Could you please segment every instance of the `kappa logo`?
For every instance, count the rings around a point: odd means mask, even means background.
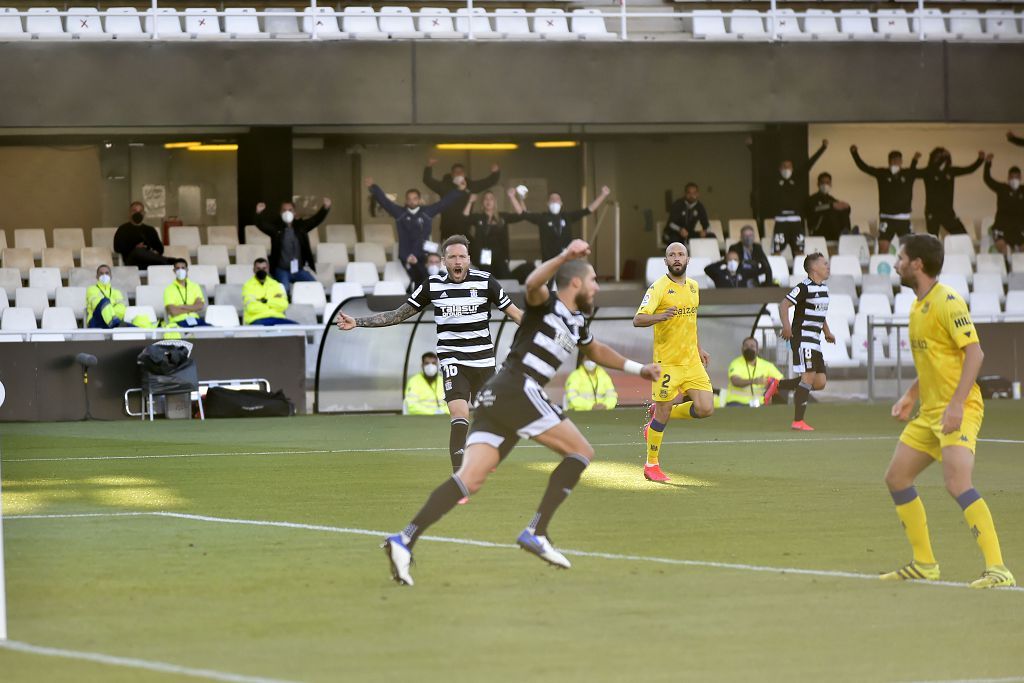
[[[954,294],[948,294],[946,298],[947,301],[952,301],[956,298]]]
[[[674,294],[676,293],[675,290],[671,289],[669,289],[667,293],[670,294]]]
[[[962,435],[960,438],[960,441],[965,443],[969,443],[969,439],[966,435]]]

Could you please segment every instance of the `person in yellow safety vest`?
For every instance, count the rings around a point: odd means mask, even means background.
[[[615,408],[617,401],[617,392],[609,375],[605,370],[590,359],[585,359],[581,366],[577,367],[568,377],[565,384],[566,402],[569,410],[577,411],[608,410]]]
[[[443,383],[439,377],[439,364],[437,355],[431,351],[422,355],[421,359],[422,371],[409,379],[405,388],[403,408],[406,415],[448,415],[449,411],[445,398]]]
[[[758,356],[758,342],[750,336],[742,341],[742,354],[731,362],[728,369],[728,387],[726,397],[726,407],[760,407],[764,402],[763,398],[767,382],[772,379],[779,380],[784,377],[774,364]]]
[[[210,326],[200,314],[206,305],[201,287],[192,281],[188,279],[188,263],[183,259],[176,259],[173,265],[176,280],[166,287],[164,293],[164,303],[167,315],[165,327],[206,327]]]
[[[284,317],[289,304],[284,286],[269,275],[269,261],[265,258],[257,258],[253,264],[254,276],[243,285],[242,293],[244,308],[243,325],[258,325],[267,326],[297,324],[297,322]]]
[[[104,264],[97,268],[97,283],[86,289],[86,324],[88,328],[112,329],[123,325],[147,328],[155,327],[155,321],[150,320],[149,316],[142,314],[134,315],[131,321],[126,320],[126,299],[123,292],[113,287],[111,280],[111,268]]]

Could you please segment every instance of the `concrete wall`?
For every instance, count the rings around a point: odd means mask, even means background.
[[[103,209],[102,205],[103,189],[100,158],[97,146],[82,146],[67,148],[40,146],[0,147],[0,206],[4,207],[0,219],[0,228],[8,229],[8,241],[13,247],[13,229],[31,228],[78,227],[88,228],[101,224]]]

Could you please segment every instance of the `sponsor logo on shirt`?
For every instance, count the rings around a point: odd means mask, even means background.
[[[441,315],[444,317],[461,316],[471,315],[477,313],[478,305],[474,304],[470,305],[459,305],[439,304],[438,306],[441,310]]]
[[[912,337],[910,343],[912,349],[921,350],[927,350],[928,346],[927,341],[923,339],[916,339]]]
[[[971,325],[971,321],[969,317],[965,316],[961,316],[963,317],[958,317],[954,319],[954,323],[957,328],[969,326]]]

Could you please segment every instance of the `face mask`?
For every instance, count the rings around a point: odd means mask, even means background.
[[[414,215],[420,210],[420,206],[415,206],[417,207],[406,207],[409,212]]]
[[[455,185],[459,187],[463,187],[466,183],[465,177],[460,175],[458,176],[454,176],[452,180]]]
[[[890,171],[892,175],[895,175],[899,173],[901,169],[901,167],[897,165],[890,165]]]
[[[255,272],[255,276],[258,281],[263,282],[266,280],[268,274],[267,271],[261,270]]]
[[[548,206],[549,212],[553,214],[557,214],[561,212],[562,204],[558,202],[550,202]]]
[[[183,269],[175,269],[175,275],[178,280],[181,281],[185,280],[187,276],[187,270]]]
[[[792,170],[790,169],[782,169],[781,171],[781,175],[783,179],[787,180],[791,178],[792,174]]]
[[[727,268],[730,273],[735,273],[738,269],[739,264],[738,260],[727,260]]]
[[[593,372],[597,367],[597,363],[589,359],[584,359],[583,364],[584,368],[589,372]]]
[[[135,212],[131,214],[131,218],[132,222],[136,223],[140,223],[143,221],[144,215],[142,212]]]
[[[109,285],[111,281],[111,276],[108,274],[101,274],[98,279],[101,284],[105,285]]]
[[[826,184],[821,184],[820,183],[819,188],[820,193],[825,194],[829,194],[831,190],[832,189],[830,185]]]
[[[753,247],[754,240],[753,236],[746,236],[741,238],[743,245],[747,248]]]
[[[440,266],[436,264],[428,264],[427,269],[428,274],[432,276],[440,274]]]
[[[435,377],[438,372],[438,365],[433,363],[428,363],[423,366],[423,372],[426,377],[431,378]]]
[[[294,212],[285,210],[281,213],[281,217],[285,224],[290,224],[293,222],[294,216]]]
[[[1016,190],[1020,188],[1021,182],[1020,178],[1013,178],[1009,180],[1010,189]]]
[[[752,362],[756,359],[757,355],[756,351],[753,349],[747,348],[742,350],[742,354],[744,358],[748,362]]]

